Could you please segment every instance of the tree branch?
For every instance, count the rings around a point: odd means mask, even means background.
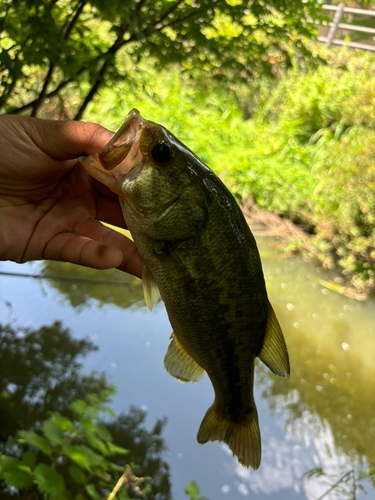
[[[109,53],[109,49],[106,53],[101,53],[93,59],[85,66],[81,68],[75,74],[75,75],[63,81],[52,91],[45,95],[45,98],[49,98],[54,96],[68,84],[75,80],[77,76],[81,74],[86,71],[88,71],[93,64],[99,61]],[[10,114],[17,114],[22,112],[34,105],[38,98],[18,108],[13,108],[6,113]],[[130,39],[125,41],[124,40],[124,44],[132,40]]]
[[[78,20],[79,17],[87,1],[88,0],[82,0],[79,5],[77,10],[72,19],[63,37],[63,39],[64,41],[68,39],[74,26]]]
[[[69,83],[74,80],[76,75],[75,76],[68,79],[60,83],[54,90],[49,93],[45,95],[45,98],[49,98],[54,96],[55,95],[61,90]],[[38,99],[38,98],[18,108],[13,108],[6,113],[11,114],[18,114],[33,106]]]
[[[184,0],[178,0],[175,4],[162,15],[154,24],[154,26],[158,25],[161,22],[173,12]]]
[[[15,85],[20,78],[13,78],[12,73],[16,65],[20,55],[29,39],[27,36],[17,51],[14,58],[9,67],[8,71],[9,73],[5,80],[11,79],[10,83],[5,82],[3,95],[0,98],[0,106],[2,106],[6,101],[10,93],[13,89]],[[16,42],[11,48],[17,45]],[[1,81],[4,79],[2,77]]]
[[[136,11],[140,11],[143,6],[147,0],[140,0],[137,6]]]
[[[37,112],[43,101],[46,95],[47,86],[48,86],[51,80],[55,65],[54,63],[50,61],[50,63],[47,75],[44,81],[43,87],[38,97],[34,102],[32,109],[31,116],[36,118]]]
[[[95,82],[86,96],[80,108],[74,118],[76,120],[80,120],[86,108],[97,92],[103,80],[108,67],[110,66],[110,58],[108,57],[104,62]]]
[[[46,96],[48,86],[51,81],[56,65],[58,61],[55,63],[51,61],[49,63],[49,67],[47,75],[44,81],[43,87],[38,97],[34,102],[32,108],[31,116],[36,117],[38,110],[42,104]],[[79,5],[72,19],[69,24],[65,33],[62,38],[62,41],[66,41],[69,37],[73,28],[77,21],[86,3],[86,0],[82,0]]]
[[[9,3],[6,8],[5,15],[2,17],[0,27],[0,31],[1,33],[4,29],[5,19],[6,21],[7,16],[11,6],[11,4]]]
[[[125,41],[123,37],[129,27],[124,23],[121,28],[117,38],[106,54],[105,60],[95,81],[75,117],[75,121],[81,119],[82,115],[90,101],[93,99],[103,81],[105,74],[107,70],[111,65],[113,61],[114,57],[116,53],[122,46],[131,41],[136,37],[133,34],[129,39]]]
[[[192,12],[186,16],[181,18],[178,18],[158,28],[156,28],[154,29],[161,30],[164,28],[169,27],[175,24],[181,23],[194,16],[199,15],[204,11],[207,10],[203,8],[201,9],[197,9],[197,10]]]

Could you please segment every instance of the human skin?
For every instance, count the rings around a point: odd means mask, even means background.
[[[137,276],[141,276],[141,259],[135,244],[123,235],[103,225],[102,221],[122,228],[126,228],[117,195],[87,174],[77,160],[78,156],[96,154],[111,138],[114,134],[97,124],[71,121],[54,121],[0,114],[0,260],[9,260],[19,263],[44,259],[68,262],[97,269],[116,268]]]

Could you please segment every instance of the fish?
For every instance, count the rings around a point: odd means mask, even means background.
[[[142,279],[146,304],[151,308],[162,296],[173,331],[164,361],[164,367],[171,376],[182,382],[199,382],[206,372],[213,386],[215,395],[213,403],[204,416],[197,435],[197,442],[220,441],[226,443],[241,465],[258,469],[261,461],[261,441],[257,411],[253,393],[254,377],[254,364],[257,357],[276,375],[289,377],[290,371],[288,352],[282,331],[268,298],[257,245],[238,203],[219,177],[188,148],[163,126],[143,118],[138,110],[132,108],[119,130],[98,154],[80,158],[81,164],[88,173],[118,195],[126,224],[143,260]]]

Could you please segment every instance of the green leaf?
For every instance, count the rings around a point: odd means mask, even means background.
[[[75,400],[70,404],[70,408],[74,411],[80,416],[81,416],[87,413],[87,409],[88,407],[87,403],[83,400]]]
[[[82,426],[88,442],[93,448],[98,449],[100,453],[104,455],[108,454],[106,443],[104,442],[112,439],[108,431],[101,425],[96,424],[89,418],[83,418],[79,421]],[[105,436],[101,440],[98,435]],[[106,432],[103,435],[102,429]]]
[[[22,430],[20,431],[19,432],[19,436],[29,444],[29,445],[34,446],[41,450],[41,451],[47,455],[50,455],[52,451],[52,448],[50,444],[47,439],[41,436],[40,436],[33,431],[29,430],[29,431]]]
[[[192,482],[189,482],[185,490],[185,494],[192,500],[199,500],[200,495],[200,491],[195,481],[190,481]]]
[[[46,464],[40,463],[35,469],[34,473],[35,479],[37,483],[38,488],[41,493],[48,495],[58,496],[63,494],[65,489],[65,483],[63,478],[61,474],[56,471],[52,469]]]
[[[78,484],[84,483],[86,479],[86,475],[79,467],[74,464],[71,464],[69,467],[69,473],[73,480]]]
[[[93,433],[93,432],[88,431],[86,432],[85,432],[88,443],[94,448],[100,452],[104,456],[108,454],[108,450],[106,444]]]
[[[98,425],[96,431],[100,439],[101,439],[104,441],[112,441],[112,437],[110,433],[105,427],[100,425],[99,427]]]
[[[100,496],[96,490],[94,485],[90,484],[91,485],[86,485],[85,488],[87,492],[90,496],[92,498],[95,500],[102,500]]]
[[[54,423],[60,428],[62,432],[66,432],[67,431],[71,428],[72,424],[71,420],[61,415],[60,413],[56,412],[57,413],[53,413],[50,419],[53,423]]]
[[[110,442],[107,442],[107,446],[109,453],[109,454],[113,455],[114,454],[128,454],[129,452],[130,451],[122,447],[116,445]]]
[[[107,483],[111,483],[112,481],[112,475],[105,471],[106,470],[97,469],[95,472],[95,476],[101,479]],[[112,464],[109,464],[109,468],[110,466]],[[123,468],[122,469],[123,471]]]
[[[71,445],[67,445],[62,448],[64,454],[65,454],[73,461],[78,465],[83,468],[91,471],[93,466],[106,467],[109,462],[105,460],[102,456],[96,453],[91,449],[85,445],[79,446]]]
[[[90,471],[91,469],[91,463],[84,450],[81,446],[69,445],[65,445],[62,449],[63,453],[74,462],[79,466],[86,469]]]
[[[0,456],[0,477],[5,480],[9,487],[14,487],[18,489],[26,488],[32,485],[33,481],[33,475],[31,469],[19,460],[11,457],[5,456]]]
[[[29,450],[25,452],[22,458],[22,460],[23,464],[33,469],[33,468],[35,464],[37,455],[34,451],[30,450]]]
[[[65,442],[65,438],[63,433],[60,427],[54,422],[50,419],[44,422],[42,426],[42,431],[45,436],[49,441],[55,445],[61,445]]]
[[[117,471],[122,473],[124,472],[124,468],[122,464],[121,466],[113,462],[108,462],[108,466],[110,466],[113,471]]]
[[[117,417],[116,416],[116,414],[113,410],[113,409],[106,405],[101,405],[100,408],[101,411],[107,413],[113,418]]]

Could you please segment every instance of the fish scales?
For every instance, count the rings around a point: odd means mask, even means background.
[[[198,435],[198,441],[218,440],[226,442],[242,464],[257,469],[260,463],[261,449],[257,412],[253,395],[254,361],[257,356],[277,375],[289,376],[289,363],[286,345],[276,318],[268,301],[261,263],[255,240],[236,201],[220,179],[187,148],[163,127],[140,117],[139,112],[132,110],[118,133],[98,155],[80,160],[89,173],[119,194],[125,220],[144,262],[144,282],[146,302],[152,305],[152,291],[157,286],[164,301],[174,333],[164,363],[168,372],[182,382],[199,381],[206,371],[214,387],[215,399],[203,420]]]

